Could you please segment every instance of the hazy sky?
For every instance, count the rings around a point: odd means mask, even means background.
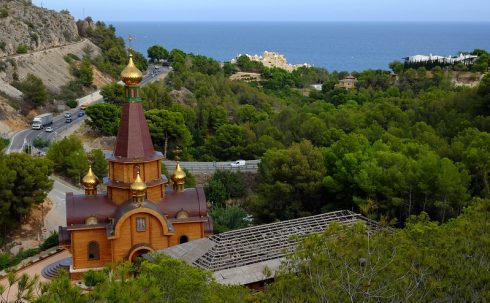
[[[114,21],[437,21],[467,21],[471,22],[490,21],[490,0],[484,0],[245,0],[146,0],[132,1],[122,0],[118,1],[112,0],[33,0],[34,4],[56,10],[67,9],[77,18],[91,15],[95,20]]]

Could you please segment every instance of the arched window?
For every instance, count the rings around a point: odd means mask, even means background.
[[[99,260],[100,256],[100,253],[99,246],[98,242],[92,241],[88,243],[88,260]]]
[[[186,235],[182,235],[180,238],[180,244],[182,244],[188,242],[188,237]]]

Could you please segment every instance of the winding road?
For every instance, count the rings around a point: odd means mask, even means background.
[[[6,151],[7,155],[9,153],[22,152],[25,145],[32,145],[33,140],[38,137],[47,140],[51,141],[55,139],[64,131],[82,121],[85,119],[85,115],[79,117],[80,108],[75,108],[60,114],[54,117],[52,127],[53,131],[49,133],[42,130],[25,129],[14,134]],[[169,68],[161,67],[158,69],[154,69],[152,65],[148,70],[152,70],[152,73],[147,73],[144,77],[141,83],[141,87],[163,77],[160,76],[168,74],[170,70]],[[85,104],[85,105],[102,102],[103,100],[100,94],[100,90],[79,99],[82,100],[80,105]],[[72,115],[72,123],[65,123],[64,113],[69,111]]]

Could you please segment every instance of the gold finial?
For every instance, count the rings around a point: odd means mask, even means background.
[[[185,171],[181,168],[180,164],[177,160],[176,168],[171,177],[171,178],[173,182],[173,186],[174,190],[180,191],[184,190],[185,181],[186,175]]]
[[[96,195],[97,191],[97,186],[100,182],[96,175],[94,174],[92,170],[91,165],[89,165],[89,169],[87,173],[83,178],[81,182],[85,190],[85,194],[89,196],[92,195]]]
[[[142,179],[139,172],[137,172],[137,176],[135,180],[131,185],[131,190],[134,191],[145,191],[147,188],[146,184]]]
[[[129,60],[128,64],[121,73],[121,80],[128,86],[137,86],[141,81],[143,77],[143,75],[141,71],[136,67],[133,61],[133,56],[130,52],[129,56]]]
[[[89,165],[89,169],[86,175],[83,177],[82,182],[83,185],[85,189],[95,189],[96,187],[100,182],[96,175],[93,173],[91,165]]]

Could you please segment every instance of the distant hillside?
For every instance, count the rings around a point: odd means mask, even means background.
[[[13,88],[7,86],[16,80],[22,80],[29,74],[33,74],[41,79],[49,90],[56,93],[60,91],[61,87],[74,80],[68,58],[82,58],[87,55],[93,59],[101,54],[100,48],[87,39],[82,39],[78,29],[85,31],[92,25],[87,22],[82,27],[78,26],[73,17],[66,11],[58,12],[34,6],[27,0],[0,0],[0,82],[1,80],[0,91],[12,98],[19,99],[18,95]],[[105,83],[107,79],[101,79],[101,83]]]
[[[65,45],[80,40],[76,24],[74,19],[68,12],[64,13],[60,13],[31,5],[29,1],[11,0],[13,1],[0,0],[0,56],[12,55],[13,54],[47,49],[53,47]]]

